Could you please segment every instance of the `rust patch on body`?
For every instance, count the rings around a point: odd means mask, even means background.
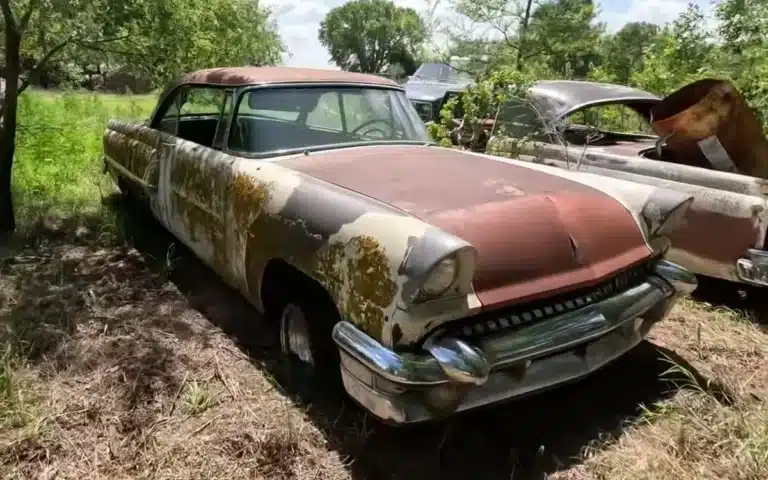
[[[233,218],[236,228],[243,232],[247,231],[252,221],[263,210],[270,200],[270,193],[267,185],[245,174],[239,173],[234,176],[231,189],[232,195],[232,206]]]
[[[390,305],[397,292],[397,285],[390,277],[390,267],[388,259],[383,249],[373,237],[363,236],[354,239],[349,243],[358,250],[358,256],[346,260],[346,268],[349,275],[352,289],[351,294],[347,298],[346,312],[348,317],[359,321],[362,329],[375,338],[381,338],[384,320],[384,309]]]
[[[397,292],[397,284],[391,277],[390,263],[384,249],[375,238],[368,236],[356,236],[347,241],[335,241],[328,243],[319,236],[311,234],[302,221],[286,219],[269,211],[255,217],[248,230],[246,272],[246,290],[253,300],[260,295],[262,276],[267,263],[272,259],[278,258],[287,262],[313,278],[329,293],[343,318],[356,324],[373,338],[381,339],[386,315],[385,310],[392,304]]]
[[[384,310],[392,304],[397,292],[397,283],[391,279],[390,263],[385,250],[375,238],[368,236],[357,236],[344,243],[334,242],[321,250],[315,258],[312,271],[335,299],[344,317],[358,325],[361,329],[374,338],[381,339],[386,314]]]
[[[399,324],[395,324],[392,330],[392,344],[393,346],[397,346],[400,342],[402,340],[403,334],[402,329]],[[429,326],[428,326],[424,329],[426,330]]]
[[[172,209],[182,222],[192,241],[205,241],[210,246],[212,254],[210,260],[223,277],[229,281],[233,280],[229,264],[231,257],[225,229],[225,219],[231,191],[229,187],[231,175],[227,163],[217,162],[218,158],[208,158],[205,152],[192,154],[182,150],[174,152],[171,176],[171,195]],[[221,156],[219,152],[212,152],[207,155]]]

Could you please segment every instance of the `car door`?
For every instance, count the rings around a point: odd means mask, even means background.
[[[232,90],[211,86],[190,85],[182,87],[178,92],[178,118],[175,135],[172,141],[165,142],[161,145],[158,192],[158,211],[166,223],[166,227],[205,262],[221,275],[227,278],[230,271],[224,232],[229,214],[228,199],[231,190],[233,157],[221,153],[221,143],[231,109]]]

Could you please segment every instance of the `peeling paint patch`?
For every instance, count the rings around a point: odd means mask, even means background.
[[[398,287],[396,282],[391,278],[391,265],[386,252],[375,238],[368,236],[357,236],[344,243],[337,242],[320,252],[317,256],[315,270],[318,276],[324,280],[323,284],[330,285],[341,305],[343,315],[360,326],[360,328],[374,338],[381,339],[386,314],[385,311],[392,303],[396,295]]]

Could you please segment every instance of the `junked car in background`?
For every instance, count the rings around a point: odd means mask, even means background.
[[[423,63],[404,85],[407,97],[417,111],[421,119],[426,123],[434,122],[439,124],[442,109],[451,99],[458,98],[475,82],[469,74],[451,64],[439,63]],[[485,145],[492,129],[493,118],[482,119],[477,141],[473,139],[470,129],[460,129],[464,115],[462,105],[458,103],[453,110],[450,138],[454,145],[468,146],[475,144]],[[455,59],[456,64],[461,65],[460,59]]]
[[[407,98],[411,102],[421,118],[424,122],[439,121],[442,106],[452,98],[458,96],[468,88],[474,82],[471,76],[448,64],[442,63],[422,63],[404,85]]]
[[[671,235],[672,247],[668,258],[698,274],[748,285],[768,286],[768,253],[766,247],[768,176],[768,143],[757,120],[739,93],[729,82],[705,78],[688,85],[663,99],[647,92],[623,86],[577,81],[541,81],[532,86],[528,99],[516,99],[499,109],[487,153],[625,180],[672,189],[695,197],[684,226]]]
[[[340,377],[348,394],[379,418],[397,424],[427,420],[536,391],[585,376],[635,347],[681,297],[696,288],[696,276],[663,258],[670,234],[686,214],[692,198],[667,189],[619,181],[606,184],[603,177],[435,146],[401,86],[382,77],[338,71],[272,67],[203,69],[183,76],[165,89],[148,124],[110,120],[104,135],[105,165],[122,191],[146,202],[154,217],[279,327],[282,352],[310,372],[331,368]]]

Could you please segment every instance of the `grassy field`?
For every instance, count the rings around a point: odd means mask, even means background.
[[[760,317],[762,309],[719,285],[710,285],[682,304],[630,355],[582,382],[521,401],[424,426],[399,430],[378,425],[337,392],[309,388],[290,376],[275,354],[274,329],[145,215],[117,203],[100,171],[101,136],[108,117],[147,117],[155,98],[32,92],[23,96],[20,119],[22,125],[14,187],[22,228],[14,244],[0,255],[0,478],[120,478],[411,479],[764,479],[768,476],[768,333]]]

